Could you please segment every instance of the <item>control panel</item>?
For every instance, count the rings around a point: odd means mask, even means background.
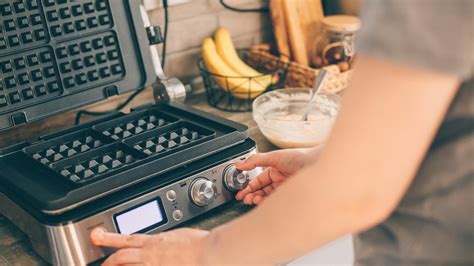
[[[97,227],[101,227],[110,232],[125,234],[147,233],[151,234],[164,231],[232,200],[236,192],[244,188],[250,180],[256,177],[261,171],[260,169],[244,172],[236,169],[235,162],[245,159],[256,151],[252,152],[183,179],[177,182],[161,188],[109,209],[76,223],[70,225],[75,229],[83,254],[92,259],[103,257],[111,253],[107,250],[93,246],[89,238],[90,232]]]

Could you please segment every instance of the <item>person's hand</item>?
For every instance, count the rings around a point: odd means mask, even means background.
[[[145,235],[141,234],[131,235],[124,235],[106,232],[103,228],[96,228],[91,233],[91,239],[93,244],[97,246],[104,246],[120,249],[110,256],[103,264],[107,266],[112,265],[203,265],[203,257],[208,251],[204,250],[206,245],[205,242],[209,234],[208,231],[187,228],[179,229],[153,235]]]
[[[246,188],[237,193],[236,198],[238,200],[242,200],[246,205],[260,204],[266,196],[270,195],[285,179],[294,174],[299,170],[312,161],[313,161],[319,152],[319,148],[314,148],[310,149],[289,149],[257,154],[250,156],[247,160],[236,163],[236,168],[245,171],[251,170],[257,167],[269,167],[248,184]]]

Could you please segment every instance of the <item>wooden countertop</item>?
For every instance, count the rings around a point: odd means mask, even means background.
[[[18,229],[8,220],[0,214],[0,265],[48,265],[33,250],[27,236]],[[43,135],[63,128],[72,126],[74,122],[75,111],[73,111],[56,117],[40,121],[5,132],[0,132],[0,147],[7,146],[21,141],[34,140],[36,136]],[[275,149],[261,134],[252,118],[251,112],[243,113],[234,113],[221,111],[211,107],[207,104],[203,91],[189,96],[187,104],[211,113],[222,116],[228,119],[242,123],[248,126],[251,137],[256,141],[259,151],[263,152]],[[182,225],[185,226],[204,229],[211,229],[219,225],[227,222],[243,214],[251,209],[239,202],[231,202]],[[91,106],[90,110],[108,110],[112,108],[122,101],[127,96],[121,96],[102,103]],[[137,97],[131,104],[131,105],[136,106],[152,102],[152,95],[151,90],[147,90]],[[123,110],[127,110],[131,107],[129,105]]]

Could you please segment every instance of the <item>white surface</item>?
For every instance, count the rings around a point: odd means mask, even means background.
[[[163,221],[163,216],[159,207],[159,203],[155,200],[156,201],[151,202],[122,214],[121,214],[116,217],[117,225],[122,235],[123,234],[132,234],[137,232],[150,226],[158,223]]]
[[[163,6],[162,0],[143,0],[143,4],[144,4],[146,10],[151,10],[159,8],[162,8]],[[187,3],[189,3],[192,1],[190,0],[168,0],[168,4],[169,6]]]
[[[304,266],[309,265],[313,266],[322,265],[353,265],[354,256],[353,247],[352,236],[347,236],[340,239],[330,243],[323,247],[308,254],[287,264],[290,266]]]

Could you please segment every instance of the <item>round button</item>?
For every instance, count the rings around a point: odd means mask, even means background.
[[[237,183],[242,184],[246,183],[248,180],[248,174],[243,172],[238,172],[236,178]]]
[[[168,192],[167,190],[166,196],[169,201],[173,201],[177,199],[176,198],[177,196],[175,191],[173,190],[169,190]]]
[[[237,170],[234,165],[232,165],[227,167],[224,171],[224,182],[228,190],[233,191],[238,191],[244,188],[248,185],[250,178],[248,172]]]
[[[182,219],[183,217],[183,212],[180,210],[176,210],[174,211],[173,211],[172,215],[174,220],[178,221]]]
[[[205,178],[198,178],[191,184],[190,193],[190,197],[193,203],[201,207],[208,205],[213,202],[217,193],[217,189],[214,183]]]
[[[203,194],[204,192],[204,197],[210,199],[208,198],[212,198],[214,195],[214,191],[213,187],[205,187],[204,191]]]

